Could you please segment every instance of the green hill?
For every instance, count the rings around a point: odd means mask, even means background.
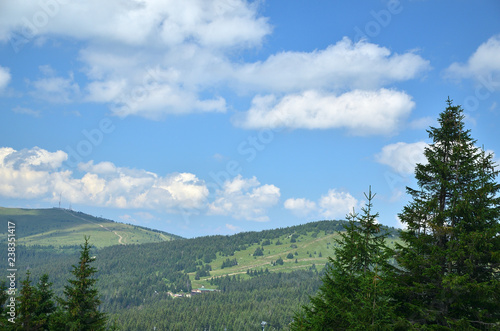
[[[268,230],[257,233],[250,232],[234,235],[244,241],[245,236],[255,235],[261,238],[258,242],[249,243],[239,246],[240,249],[233,252],[218,252],[215,259],[210,262],[211,269],[210,276],[196,277],[196,272],[188,272],[194,289],[202,286],[210,287],[210,280],[215,277],[240,275],[242,279],[250,279],[252,274],[267,270],[271,273],[288,272],[296,270],[309,270],[316,267],[320,271],[328,261],[328,257],[332,256],[334,247],[338,245],[334,241],[339,238],[339,231],[343,231],[343,221],[319,221],[281,229]],[[387,246],[393,247],[399,240],[398,232],[394,229],[385,228],[392,233],[387,240]],[[262,255],[255,255],[257,248],[261,251]],[[280,259],[284,262],[275,263]]]
[[[79,212],[61,208],[41,209],[29,209],[7,208],[0,207],[0,224],[4,224],[7,229],[7,221],[13,221],[16,225],[16,238],[18,244],[28,246],[52,246],[57,249],[65,247],[78,245],[82,243],[84,235],[90,236],[94,247],[101,248],[114,245],[138,244],[168,241],[175,239],[181,239],[181,237],[161,231],[153,230],[142,227],[115,222],[111,220],[92,216]],[[6,242],[7,237],[1,237],[0,243]]]
[[[28,267],[35,283],[43,273],[48,273],[56,295],[60,296],[70,276],[71,265],[79,259],[76,246],[60,247],[59,239],[67,245],[80,245],[83,241],[83,235],[91,235],[92,253],[96,257],[97,285],[102,302],[101,308],[117,320],[121,330],[147,330],[156,328],[164,330],[202,330],[211,326],[223,330],[227,326],[229,330],[256,330],[263,319],[276,329],[285,329],[297,308],[306,303],[319,286],[321,271],[332,254],[338,232],[343,230],[344,221],[321,221],[283,228],[253,232],[244,232],[229,236],[216,235],[196,238],[130,245],[119,245],[114,230],[124,238],[125,225],[79,213],[60,209],[32,210],[9,210],[2,208],[0,212],[2,220],[14,219],[16,223],[16,265],[19,279],[23,278]],[[200,288],[220,290],[185,298],[171,298],[170,293],[189,294],[191,290]],[[388,246],[399,240],[397,230],[385,228],[392,234],[387,241]],[[129,225],[128,230],[140,231],[154,237],[158,233]],[[6,246],[5,240],[0,243],[0,248],[5,252]],[[59,246],[53,248],[55,241]]]

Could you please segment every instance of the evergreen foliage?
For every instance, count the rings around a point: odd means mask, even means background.
[[[36,286],[32,286],[31,272],[28,270],[26,274],[26,278],[20,282],[21,287],[19,296],[17,299],[18,304],[16,322],[15,324],[11,325],[14,329],[23,330],[49,330],[49,321],[53,312],[55,311],[55,305],[53,299],[53,292],[50,288],[52,284],[48,282],[48,275],[44,274],[40,279]]]
[[[500,185],[494,181],[500,172],[494,168],[493,156],[476,147],[469,130],[464,130],[463,109],[459,106],[454,106],[448,98],[446,110],[439,115],[439,128],[431,127],[428,133],[433,142],[425,150],[427,164],[418,164],[415,173],[419,189],[406,188],[412,199],[399,216],[408,229],[400,235],[406,243],[398,246],[399,254],[397,258],[401,271],[397,278],[399,286],[398,300],[405,303],[399,311],[416,327],[439,327],[449,329],[500,328],[500,198],[499,193]]]
[[[257,247],[254,253],[253,252],[253,256],[263,256],[264,254],[264,252],[262,248],[261,247]]]
[[[55,311],[56,307],[53,298],[53,292],[51,289],[52,283],[49,282],[49,277],[46,273],[40,277],[40,279],[35,288],[35,299],[36,305],[35,309],[33,313],[34,317],[33,319],[37,329],[42,330],[48,330],[49,326],[49,321],[51,316]]]
[[[394,253],[385,246],[385,239],[389,234],[380,231],[381,226],[376,220],[378,213],[372,214],[372,201],[374,197],[370,190],[365,196],[368,201],[362,211],[361,216],[353,211],[347,217],[348,223],[345,227],[346,231],[341,234],[341,239],[335,239],[340,247],[334,249],[335,257],[329,259],[330,263],[326,267],[326,272],[322,279],[323,283],[316,295],[311,297],[310,304],[302,306],[302,311],[296,313],[292,325],[292,330],[374,330],[385,329],[394,322],[394,306],[390,299],[391,284],[386,278],[391,269],[388,260]]]
[[[35,298],[35,288],[31,285],[32,281],[30,278],[30,273],[29,269],[26,273],[26,278],[20,282],[21,287],[20,291],[20,295],[17,299],[16,324],[15,325],[16,329],[23,330],[36,330],[33,313],[36,309],[37,305]]]
[[[7,305],[9,297],[7,292],[8,290],[8,286],[7,286],[5,281],[1,281],[3,282],[0,282],[0,325],[1,329],[6,329],[12,324],[8,321],[9,315],[7,315],[8,309]]]
[[[90,250],[91,246],[88,242],[89,238],[85,236],[85,241],[81,248],[80,259],[78,264],[72,266],[73,268],[72,272],[74,279],[67,280],[70,284],[66,286],[64,291],[65,299],[60,299],[59,302],[64,312],[63,314],[59,313],[57,324],[65,323],[67,329],[72,330],[103,330],[107,319],[105,314],[99,311],[99,306],[101,302],[95,284],[97,280],[93,275],[97,272],[96,268],[90,265],[96,258],[90,256]]]
[[[222,262],[221,269],[222,269],[238,265],[236,258],[230,260],[229,258]]]
[[[301,270],[288,273],[271,273],[260,270],[254,273],[252,278],[248,280],[243,280],[237,277],[229,276],[213,279],[213,284],[222,291],[194,295],[190,298],[165,299],[143,305],[141,309],[123,309],[110,317],[116,317],[119,330],[127,331],[146,330],[175,330],[226,330],[250,331],[261,330],[260,322],[267,321],[266,330],[288,330],[295,308],[308,302],[308,297],[317,290],[320,283],[320,276],[317,272]]]

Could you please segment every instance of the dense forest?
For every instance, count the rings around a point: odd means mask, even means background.
[[[307,271],[303,270],[286,273],[269,273],[263,272],[249,280],[243,280],[235,276],[229,276],[219,279],[213,284],[222,290],[218,292],[194,295],[189,299],[163,299],[141,306],[141,310],[126,309],[111,315],[110,319],[116,319],[119,328],[125,330],[148,330],[153,329],[164,330],[259,330],[263,320],[267,323],[266,330],[279,330],[288,328],[294,313],[300,306],[306,304],[309,299],[309,295],[313,295],[321,283],[321,278],[316,269]]]
[[[264,231],[239,233],[231,236],[212,236],[138,245],[120,245],[96,249],[91,252],[95,257],[96,276],[98,280],[96,285],[102,302],[100,308],[112,316],[118,313],[122,315],[128,310],[134,307],[153,309],[157,303],[163,300],[172,301],[167,292],[180,293],[189,293],[192,288],[191,280],[188,274],[196,272],[197,276],[206,277],[210,276],[211,264],[218,257],[223,257],[222,265],[228,270],[237,264],[233,256],[237,252],[248,248],[252,245],[259,244],[259,249],[277,245],[288,245],[292,242],[297,243],[298,236],[310,234],[312,239],[320,235],[331,234],[344,229],[345,221],[319,221],[302,225]],[[23,269],[30,268],[32,282],[36,284],[44,273],[49,276],[55,296],[62,296],[64,287],[71,276],[71,267],[78,259],[80,246],[75,245],[63,250],[48,246],[29,246],[17,245],[16,250],[18,261],[22,261]],[[290,298],[294,300],[283,299],[285,284],[279,284],[280,279],[285,279],[287,274],[280,278],[275,279],[272,273],[259,273],[255,270],[255,279],[261,279],[264,284],[272,284],[273,291],[280,288],[283,293],[271,300],[278,300],[281,304],[274,303],[271,305],[288,313],[280,315],[281,325],[285,319],[290,322],[294,309],[307,302],[307,295],[312,294],[319,284],[319,277],[306,277],[312,284],[298,287]],[[242,287],[237,290],[225,290],[226,286],[217,279],[212,282],[214,288],[221,288],[222,292],[214,294],[234,302],[236,297],[244,297]],[[247,283],[248,277],[237,277],[234,282]],[[396,236],[396,229],[384,229]],[[256,314],[262,311],[256,306]],[[264,286],[251,292],[261,291]],[[135,316],[132,319],[137,321],[141,319]],[[316,275],[317,271],[315,267],[312,272]],[[241,294],[228,294],[236,291]],[[307,271],[295,271],[300,274]],[[324,266],[318,266],[319,271]]]

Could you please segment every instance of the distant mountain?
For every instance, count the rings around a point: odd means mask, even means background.
[[[52,246],[57,249],[67,246],[74,246],[82,243],[84,235],[91,237],[92,244],[98,248],[116,245],[138,244],[160,242],[184,238],[172,234],[143,227],[120,223],[107,219],[92,216],[84,213],[61,208],[41,209],[0,208],[0,223],[6,230],[8,221],[13,221],[16,225],[16,235],[17,243],[28,246]],[[0,243],[6,242],[7,236],[0,237]]]

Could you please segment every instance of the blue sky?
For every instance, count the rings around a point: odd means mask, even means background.
[[[343,219],[352,208],[359,210],[370,185],[377,194],[373,207],[380,213],[380,223],[400,227],[397,215],[408,201],[405,186],[415,187],[414,164],[425,161],[422,152],[429,140],[426,130],[445,108],[448,96],[465,109],[467,127],[485,150],[500,153],[500,5],[499,1],[244,1],[238,0],[132,1],[124,0],[96,1],[41,0],[37,1],[0,2],[0,206],[10,207],[43,208],[61,206],[120,221],[155,228],[188,237],[276,228],[325,219]]]

